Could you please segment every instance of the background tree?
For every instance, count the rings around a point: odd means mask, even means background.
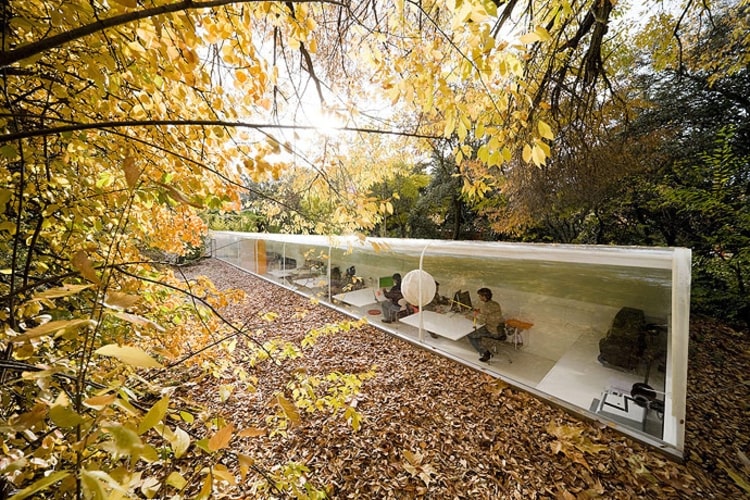
[[[425,172],[425,165],[416,165],[407,170],[408,166],[404,165],[406,173],[399,173],[372,186],[371,191],[373,195],[382,201],[381,211],[383,215],[381,222],[373,229],[373,236],[411,238],[413,234],[410,215],[415,212],[422,193],[429,180],[429,176]]]

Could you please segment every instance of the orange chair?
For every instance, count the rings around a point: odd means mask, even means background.
[[[527,343],[527,340],[525,336],[526,331],[533,327],[533,323],[513,318],[505,321],[506,333],[507,336],[513,335],[513,339],[514,349],[517,349]]]

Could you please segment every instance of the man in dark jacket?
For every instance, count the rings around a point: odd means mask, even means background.
[[[394,281],[394,285],[389,289],[384,291],[384,295],[388,300],[381,303],[383,315],[382,323],[391,323],[397,320],[399,311],[400,311],[402,306],[399,302],[404,298],[401,289],[401,284],[402,278],[399,273],[395,273],[392,277]]]

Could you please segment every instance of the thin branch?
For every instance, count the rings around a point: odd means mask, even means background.
[[[163,5],[151,8],[123,14],[104,19],[60,33],[51,37],[27,44],[12,50],[0,52],[0,69],[54,48],[59,48],[74,40],[117,26],[148,18],[170,13],[183,11],[209,9],[216,7],[234,4],[253,3],[259,3],[261,0],[214,0],[203,2],[195,2],[191,0],[183,0],[176,3]],[[342,2],[331,0],[291,0],[295,3],[325,3],[343,6]]]
[[[127,120],[123,121],[109,121],[93,123],[79,123],[63,126],[32,130],[8,134],[0,135],[0,144],[22,139],[86,130],[131,127],[183,126],[219,126],[237,128],[249,128],[259,130],[271,129],[290,130],[318,130],[317,126],[311,126],[234,122],[215,120]],[[339,131],[376,134],[409,137],[423,139],[438,139],[438,136],[400,131],[383,130],[359,127],[340,127]],[[6,113],[0,115],[0,117],[13,116]]]
[[[128,276],[147,282],[165,287],[178,292],[199,301],[224,323],[230,327],[235,333],[227,337],[228,338],[238,334],[245,336],[254,343],[269,356],[270,359],[274,359],[271,353],[258,341],[252,337],[246,335],[244,331],[227,319],[216,309],[203,298],[197,296],[189,291],[168,283],[138,275],[123,269],[122,264],[112,266],[119,271]],[[168,368],[185,361],[196,354],[192,353],[186,358],[178,361],[166,368]],[[221,342],[220,340],[211,345],[215,345]]]

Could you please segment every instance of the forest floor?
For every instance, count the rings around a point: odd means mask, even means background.
[[[256,468],[272,472],[291,462],[305,466],[308,485],[326,491],[330,498],[469,498],[473,499],[704,498],[727,499],[750,498],[750,336],[708,319],[691,319],[685,457],[682,464],[669,459],[661,453],[596,422],[577,417],[487,375],[402,340],[369,325],[319,336],[311,346],[301,346],[302,357],[284,359],[283,364],[260,363],[252,367],[256,391],[236,391],[225,401],[220,388],[232,382],[206,377],[189,389],[191,399],[219,413],[237,429],[264,428],[277,412],[272,397],[297,373],[322,376],[329,373],[356,374],[374,370],[375,376],[364,381],[356,400],[349,401],[363,419],[356,432],[339,411],[303,412],[301,421],[281,434],[243,438],[233,449],[252,458]],[[279,314],[274,321],[254,330],[251,337],[262,342],[273,338],[298,344],[312,330],[351,319],[345,315],[216,260],[210,259],[181,269],[187,277],[208,276],[219,289],[242,289],[248,298],[223,310],[224,315],[241,326],[269,311]],[[226,494],[235,498],[268,497],[247,481]],[[242,364],[240,343],[235,361]]]

